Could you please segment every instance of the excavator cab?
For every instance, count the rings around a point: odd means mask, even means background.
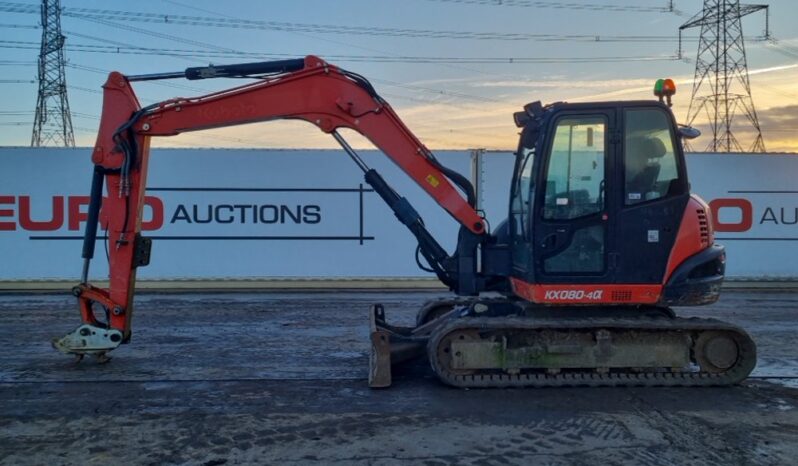
[[[553,289],[549,285],[658,285],[662,283],[690,195],[683,151],[678,134],[678,128],[669,107],[655,101],[557,104],[545,107],[538,104],[527,105],[528,113],[516,119],[523,127],[517,153],[511,191],[509,223],[513,286],[520,296],[531,296],[533,301],[541,301],[537,294]],[[612,299],[612,294],[598,286],[584,291],[599,303]],[[619,297],[628,293],[615,293]]]

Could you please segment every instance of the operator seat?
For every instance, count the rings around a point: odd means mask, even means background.
[[[627,153],[625,158],[626,168],[626,182],[627,202],[632,203],[646,201],[646,193],[657,192],[656,198],[664,195],[655,189],[661,167],[657,159],[663,158],[667,151],[665,145],[659,138],[651,137],[632,137],[627,146]]]

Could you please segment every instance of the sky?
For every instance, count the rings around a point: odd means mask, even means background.
[[[561,2],[522,0],[243,0],[144,0],[136,2],[84,0],[62,0],[68,94],[77,146],[93,146],[101,108],[101,86],[112,69],[129,75],[175,71],[195,66],[300,57],[311,53],[368,78],[415,134],[431,149],[515,149],[518,131],[511,116],[529,102],[651,99],[655,79],[672,77],[679,88],[672,107],[680,123],[687,119],[698,44],[698,29],[686,30],[682,58],[678,58],[678,28],[701,9],[701,0],[675,0],[671,12],[665,0],[598,0]],[[770,1],[770,41],[763,40],[766,15],[760,11],[743,19],[751,89],[768,152],[798,152],[798,3],[787,0]],[[0,69],[5,73],[0,82],[0,146],[29,146],[38,87],[36,62],[41,34],[38,14],[10,12],[22,4],[38,6],[39,1],[0,2]],[[336,142],[306,122],[273,121],[154,139],[155,147],[335,148]],[[135,91],[144,105],[174,97],[190,97],[241,84],[241,80],[177,81],[135,83]],[[744,124],[735,132],[744,148],[751,145],[752,132]],[[367,140],[347,131],[346,136],[358,148],[371,147]],[[706,135],[693,144],[699,150],[709,142]],[[263,22],[241,28],[241,19]]]

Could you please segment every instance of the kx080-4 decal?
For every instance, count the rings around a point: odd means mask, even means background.
[[[603,290],[585,291],[587,290],[546,290],[544,298],[547,300],[601,300],[602,298]]]

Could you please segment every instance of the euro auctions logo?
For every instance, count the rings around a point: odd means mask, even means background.
[[[712,200],[709,204],[711,214],[716,232],[725,233],[740,233],[749,232],[757,226],[762,227],[776,227],[789,226],[798,224],[798,205],[784,205],[783,198],[780,194],[798,194],[798,192],[791,192],[775,191],[771,192],[761,191],[746,192],[752,194],[765,195],[756,197],[757,206],[747,198],[720,198]]]
[[[365,200],[374,191],[361,185],[353,188],[271,188],[161,187],[149,188],[143,202],[141,229],[153,240],[197,240],[220,241],[259,240],[268,241],[353,241],[361,245],[376,238],[365,231]],[[10,195],[0,193],[0,233],[9,232],[5,237],[26,236],[28,240],[81,240],[86,225],[90,200],[88,196],[26,194],[22,195]],[[110,219],[121,215],[103,207],[100,212],[100,229],[106,230]]]
[[[50,207],[49,212],[42,212],[38,209],[34,220],[31,196],[18,196],[0,195],[0,231],[12,231],[21,230],[38,232],[62,230],[65,226],[68,231],[81,231],[88,217],[87,211],[89,203],[89,196],[51,196],[50,201]],[[145,209],[142,224],[142,230],[151,231],[160,229],[164,223],[164,203],[160,198],[153,196],[146,196],[144,200]],[[107,212],[101,211],[100,216],[100,228],[107,228]]]
[[[753,215],[754,211],[753,206],[747,199],[737,198],[719,198],[709,202],[710,211],[714,226],[716,232],[744,232],[750,230],[753,224]],[[735,213],[739,216],[739,220],[721,221],[721,211],[723,211],[723,218],[727,218]]]

